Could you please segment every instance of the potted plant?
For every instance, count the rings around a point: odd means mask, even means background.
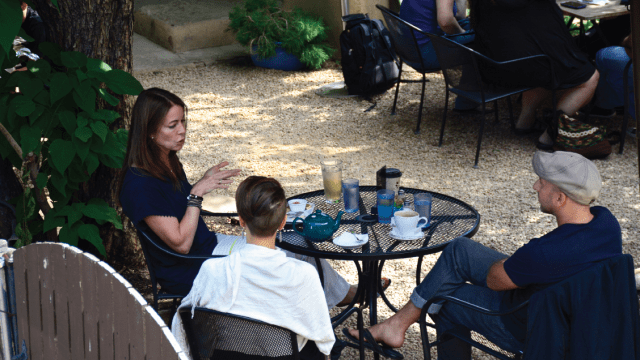
[[[315,69],[320,68],[323,63],[330,58],[334,51],[328,45],[323,43],[327,37],[324,23],[321,18],[312,15],[297,8],[290,11],[283,10],[279,5],[278,0],[248,0],[235,6],[230,13],[230,21],[229,29],[234,32],[239,43],[250,47],[252,59],[257,66],[287,70],[298,70],[305,66]]]

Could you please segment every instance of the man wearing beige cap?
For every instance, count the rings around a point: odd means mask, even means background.
[[[418,320],[422,308],[428,300],[436,296],[451,295],[488,309],[498,310],[512,308],[527,300],[536,292],[586,269],[599,261],[622,254],[621,230],[618,222],[608,209],[599,206],[589,207],[598,197],[602,184],[599,173],[593,162],[576,153],[558,151],[553,153],[537,152],[533,155],[532,168],[539,178],[533,186],[537,193],[541,211],[553,215],[559,227],[544,235],[530,240],[510,257],[466,238],[457,238],[445,248],[437,262],[411,296],[410,301],[397,313],[383,322],[368,329],[372,337],[385,345],[396,348],[403,345],[405,333],[409,326]],[[490,316],[471,311],[452,303],[446,303],[442,306],[434,305],[428,310],[436,322],[437,331],[441,332],[456,326],[474,330],[506,350],[515,351],[523,348],[526,329],[526,308],[505,317]],[[438,346],[438,359],[471,359],[470,345],[454,338]],[[353,329],[348,332],[351,337],[358,337],[358,331]]]

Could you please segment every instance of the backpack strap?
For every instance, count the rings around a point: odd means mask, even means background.
[[[396,53],[391,51],[392,47],[389,37],[383,34],[383,30],[385,30],[384,25],[383,25],[381,20],[377,19],[372,20],[373,24],[379,32],[380,36],[383,41],[383,43],[389,54],[399,68],[401,64],[399,64],[395,54]]]

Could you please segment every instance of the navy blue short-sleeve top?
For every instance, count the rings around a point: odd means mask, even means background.
[[[589,268],[598,262],[622,254],[622,242],[621,229],[617,220],[609,210],[600,206],[596,206],[589,209],[594,217],[588,224],[563,224],[552,231],[539,238],[534,238],[515,252],[504,264],[504,270],[512,281],[520,288],[503,292],[502,309],[509,309],[527,300],[536,292]],[[502,321],[517,339],[524,342],[526,333],[526,308],[518,312],[502,317]]]
[[[186,212],[187,206],[187,197],[193,187],[185,180],[180,182],[180,189],[176,190],[169,180],[164,181],[156,178],[137,168],[129,168],[124,179],[120,195],[120,201],[124,212],[137,228],[147,216],[160,216],[175,217],[180,221]],[[200,268],[184,264],[163,257],[161,252],[149,249],[150,254],[160,266],[155,267],[157,279],[163,289],[171,293],[187,295]],[[198,225],[193,243],[189,252],[190,255],[211,255],[217,243],[216,235],[208,229],[202,218],[198,218]]]

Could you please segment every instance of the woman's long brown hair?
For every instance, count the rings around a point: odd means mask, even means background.
[[[151,138],[152,134],[157,133],[161,126],[166,115],[172,106],[177,105],[184,109],[186,119],[187,113],[187,108],[185,104],[178,96],[168,91],[157,88],[150,88],[140,93],[133,108],[126,155],[119,183],[119,193],[121,190],[126,173],[132,166],[144,170],[148,175],[164,181],[169,179],[176,190],[180,188],[180,180],[186,180],[181,163],[177,156],[176,151],[169,151],[169,166],[162,161],[162,150]]]

